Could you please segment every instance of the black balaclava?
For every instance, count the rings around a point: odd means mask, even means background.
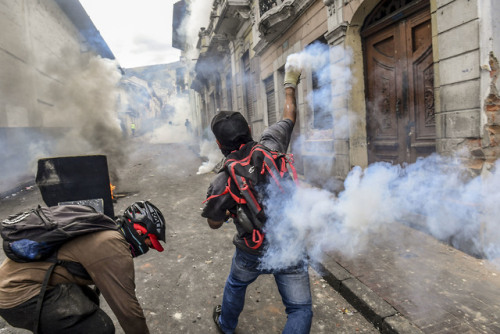
[[[146,235],[139,235],[133,226],[134,225],[124,217],[119,217],[115,220],[119,225],[121,231],[129,245],[130,250],[133,257],[136,257],[146,253],[149,251],[149,247],[145,242]]]
[[[248,124],[246,120],[241,113],[233,111],[221,111],[213,117],[211,124],[211,129],[219,143],[222,153],[226,156],[233,151],[239,149],[242,144],[245,144],[253,140],[250,131]]]

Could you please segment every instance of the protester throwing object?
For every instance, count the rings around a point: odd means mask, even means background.
[[[286,66],[284,85],[285,93],[285,103],[282,120],[271,126],[264,131],[259,142],[253,141],[250,129],[244,117],[239,112],[221,111],[212,120],[211,127],[221,151],[226,157],[225,167],[220,171],[209,186],[206,203],[202,213],[212,229],[219,229],[228,218],[233,218],[237,231],[233,241],[236,248],[231,267],[224,289],[222,304],[214,307],[213,318],[220,333],[233,333],[238,323],[238,318],[244,307],[246,288],[262,274],[273,274],[286,309],[287,320],[283,333],[309,333],[312,319],[312,303],[307,262],[305,257],[292,266],[280,270],[263,269],[259,267],[261,257],[267,246],[267,240],[265,236],[266,210],[273,210],[278,208],[264,207],[262,200],[267,195],[261,190],[271,184],[281,188],[286,182],[287,175],[292,179],[296,179],[291,157],[286,153],[296,119],[296,89],[301,73],[300,67]]]

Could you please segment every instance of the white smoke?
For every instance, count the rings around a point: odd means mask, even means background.
[[[203,162],[199,168],[197,174],[205,174],[210,172],[214,169],[217,164],[221,162],[223,156],[214,139],[210,140],[202,140],[200,144],[200,155],[209,159]]]
[[[155,144],[160,143],[190,143],[195,140],[195,136],[192,123],[190,113],[189,97],[186,95],[179,95],[174,95],[169,99],[169,103],[173,108],[173,112],[167,121],[161,126],[155,129],[150,135],[150,142]],[[190,125],[186,124],[186,120],[189,120]]]
[[[458,157],[464,155],[458,152],[456,157],[444,157],[434,154],[413,164],[402,166],[381,162],[373,164],[364,169],[357,167],[353,168],[344,182],[343,191],[336,196],[326,190],[310,187],[288,187],[285,193],[269,187],[270,195],[265,203],[267,216],[266,233],[270,245],[263,257],[262,268],[283,268],[295,264],[307,255],[314,262],[321,262],[325,253],[334,251],[349,256],[362,252],[373,235],[390,231],[391,223],[403,223],[424,231],[438,239],[477,256],[483,256],[491,260],[500,257],[500,233],[496,219],[500,213],[498,185],[500,185],[500,162],[496,163],[490,174],[472,177]],[[309,95],[308,101],[313,109],[322,103],[322,110],[333,115],[333,126],[331,134],[336,138],[348,135],[348,125],[355,120],[353,113],[331,105],[332,96],[350,91],[352,78],[349,68],[351,52],[315,43],[300,53],[288,56],[286,68],[296,68],[317,73],[318,89]],[[307,149],[314,151],[313,146]]]
[[[115,62],[101,58],[90,53],[83,54],[79,52],[75,54],[68,50],[61,50],[60,57],[48,60],[40,66],[40,71],[49,79],[45,80],[47,84],[39,87],[39,105],[29,107],[29,117],[33,124],[39,124],[24,131],[17,131],[18,140],[10,139],[11,145],[4,145],[1,150],[3,173],[0,185],[4,190],[16,185],[21,178],[36,175],[37,159],[55,156],[68,156],[98,154],[108,155],[108,163],[112,174],[116,165],[123,163],[125,156],[123,152],[122,133],[116,110],[117,88],[121,75]],[[29,86],[25,76],[20,75],[12,83],[19,87]],[[23,104],[13,99],[12,105]],[[19,106],[20,111],[27,106],[25,105]],[[8,95],[5,101],[9,101]]]
[[[480,176],[470,177],[458,159],[435,154],[404,167],[383,163],[376,163],[369,166],[364,170],[358,167],[354,168],[345,180],[345,190],[336,196],[324,190],[299,186],[292,196],[274,191],[266,205],[269,218],[267,225],[267,235],[272,245],[264,255],[263,268],[281,268],[296,263],[306,254],[315,262],[320,262],[325,252],[336,251],[348,256],[362,251],[373,232],[382,233],[396,222],[408,224],[428,232],[439,240],[448,241],[455,246],[466,243],[476,252],[491,260],[500,257],[500,233],[497,220],[500,214],[500,207],[498,203],[500,199],[500,162],[496,163],[491,174]]]
[[[67,58],[64,65],[59,61],[47,64],[46,70],[61,81],[56,80],[50,87],[49,95],[53,96],[57,104],[50,114],[45,116],[44,122],[46,127],[59,126],[67,129],[61,138],[55,138],[48,143],[52,148],[52,154],[63,155],[73,155],[106,154],[111,174],[113,174],[117,166],[123,164],[126,158],[123,142],[123,135],[120,121],[117,114],[118,84],[122,76],[116,62],[89,53]]]
[[[329,129],[334,127],[336,138],[344,138],[348,137],[349,124],[356,121],[355,114],[347,112],[342,103],[336,105],[334,101],[342,101],[335,97],[342,96],[346,96],[346,92],[351,90],[352,75],[350,67],[352,60],[352,51],[341,46],[330,47],[326,44],[316,42],[306,47],[302,52],[289,55],[285,66],[285,70],[296,69],[301,69],[303,74],[305,72],[312,74],[316,82],[316,87],[307,95],[307,100],[311,110],[314,110],[315,125],[319,127],[326,125],[325,129]]]
[[[188,50],[186,50],[186,55],[189,60],[195,60],[198,56],[198,51],[196,47],[198,40],[199,36],[198,35],[202,27],[207,27],[211,16],[206,13],[210,13],[212,8],[212,1],[202,0],[193,0],[189,6],[190,10],[189,15],[186,16],[181,25],[181,33],[186,37],[186,41],[188,46]]]
[[[292,152],[299,152],[305,144],[309,152],[315,152],[319,154],[308,156],[310,166],[314,165],[318,170],[314,173],[307,173],[306,177],[308,182],[315,184],[319,182],[327,189],[337,189],[341,182],[335,179],[329,180],[326,185],[321,175],[329,174],[335,159],[324,159],[325,155],[335,155],[334,147],[331,143],[332,138],[347,141],[349,137],[350,125],[358,122],[357,113],[350,112],[347,108],[347,97],[351,88],[352,75],[350,67],[352,60],[352,51],[339,46],[331,47],[322,43],[316,42],[306,47],[303,51],[288,56],[285,66],[285,70],[297,69],[301,70],[301,78],[305,80],[306,76],[312,76],[313,89],[309,91],[306,99],[309,114],[305,128],[300,137],[292,142]],[[299,107],[298,113],[306,112]],[[305,85],[305,81],[298,86]]]
[[[303,51],[289,55],[286,62],[285,67],[286,71],[293,69],[309,70],[320,70],[330,65],[329,58],[330,47],[327,45],[322,43],[316,42],[306,47]]]

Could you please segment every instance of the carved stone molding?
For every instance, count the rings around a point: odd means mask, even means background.
[[[336,0],[323,0],[323,2],[328,9],[328,12],[330,16],[333,16],[335,14],[335,10]]]
[[[258,29],[261,34],[261,38],[265,40],[265,42],[269,43],[273,41],[289,28],[294,22],[316,1],[312,0],[285,0],[279,5],[274,7],[263,13],[258,24]]]
[[[345,38],[348,25],[347,22],[344,22],[339,25],[333,30],[324,35],[329,45],[337,45],[341,44],[344,40]]]

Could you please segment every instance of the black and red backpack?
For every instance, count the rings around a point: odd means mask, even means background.
[[[265,231],[264,226],[267,219],[263,203],[267,195],[268,185],[274,186],[282,192],[286,192],[285,182],[298,183],[297,173],[293,165],[293,155],[270,150],[265,146],[256,142],[250,142],[228,155],[224,164],[224,168],[228,178],[226,189],[222,194],[210,196],[207,200],[229,193],[236,202],[237,206],[235,215],[241,227],[252,238],[244,237],[245,243],[250,249],[257,250],[263,245]]]

